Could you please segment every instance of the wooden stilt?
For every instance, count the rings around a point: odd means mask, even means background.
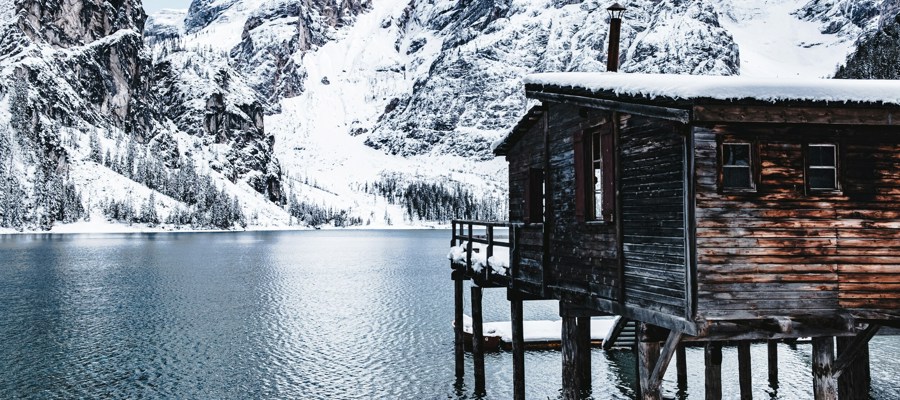
[[[738,345],[739,383],[741,396],[741,400],[752,400],[752,373],[751,366],[750,341],[740,341]]]
[[[577,366],[578,360],[577,331],[577,317],[562,316],[561,344],[562,358],[562,395],[563,399],[577,399],[579,391],[578,382],[578,370]]]
[[[722,358],[722,342],[711,341],[706,344],[705,351],[705,391],[707,400],[720,400],[722,397],[721,372]]]
[[[685,346],[681,343],[676,350],[676,358],[677,380],[678,390],[683,393],[687,391],[687,367]]]
[[[660,347],[658,341],[652,341],[646,337],[647,325],[641,323],[638,345],[638,365],[640,392],[640,398],[646,400],[655,400],[660,399],[659,395],[661,391],[653,387],[652,380],[653,372],[658,362],[660,354]]]
[[[512,292],[508,292],[508,297],[510,301],[511,309],[512,341],[513,363],[513,383],[514,387],[513,392],[514,396],[514,400],[525,400],[525,374],[524,351],[523,316],[523,303],[521,296],[517,295]]]
[[[818,337],[812,339],[812,367],[814,398],[816,400],[837,400],[838,397],[837,384],[833,371],[834,355],[834,337]]]
[[[454,282],[454,322],[455,344],[455,374],[457,379],[460,380],[464,378],[464,353],[465,349],[464,345],[463,324],[463,283],[461,271],[456,271]]]
[[[832,368],[834,374],[838,380],[839,398],[844,399],[868,399],[871,383],[869,351],[869,342],[879,330],[880,326],[870,324],[864,331],[851,338],[837,338],[838,357],[835,361]]]
[[[577,320],[576,334],[577,338],[577,375],[578,380],[577,384],[579,392],[582,394],[590,390],[592,384],[591,375],[591,331],[590,329],[591,317],[578,317]]]
[[[869,347],[865,346],[857,350],[858,353],[854,361],[848,365],[838,379],[839,398],[843,400],[862,399],[868,399],[871,385]],[[837,352],[840,357],[844,355],[848,350],[854,338],[839,337],[837,340]]]
[[[473,355],[475,386],[475,394],[485,394],[485,377],[484,354],[483,320],[482,313],[482,299],[483,289],[478,286],[471,286],[471,301],[473,325],[472,351]]]
[[[778,340],[769,340],[767,344],[768,350],[768,378],[770,387],[774,389],[778,388]]]

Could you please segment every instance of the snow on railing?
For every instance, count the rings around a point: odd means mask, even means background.
[[[509,224],[505,222],[463,221],[452,221],[453,235],[451,242],[451,247],[448,258],[454,265],[469,266],[475,273],[481,273],[488,269],[492,273],[502,275],[509,275],[510,267],[510,243],[508,239],[504,241],[498,240],[494,233],[495,228],[509,228]],[[475,235],[473,230],[477,229],[484,229],[485,235]]]

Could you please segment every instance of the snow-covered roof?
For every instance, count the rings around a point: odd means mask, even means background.
[[[584,90],[592,92],[611,92],[618,96],[643,97],[653,99],[659,97],[681,100],[702,99],[727,100],[738,100],[747,99],[771,102],[789,101],[882,103],[900,105],[900,80],[850,80],[794,78],[752,78],[736,76],[707,76],[656,74],[597,73],[568,72],[564,73],[545,73],[529,75],[525,79],[525,85],[540,85],[566,89]]]

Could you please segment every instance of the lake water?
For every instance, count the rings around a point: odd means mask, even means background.
[[[461,386],[453,379],[452,286],[446,254],[449,246],[449,231],[316,231],[308,232],[208,233],[0,236],[0,398],[162,398],[473,399],[470,375]],[[810,345],[781,346],[780,359],[782,378],[777,392],[766,385],[765,346],[753,346],[755,398],[811,399]],[[625,399],[634,397],[634,360],[631,352],[594,350],[592,356],[594,399]],[[874,398],[900,400],[900,340],[895,337],[876,337],[872,345]],[[528,398],[558,398],[561,378],[561,357],[557,350],[526,353]],[[501,352],[486,356],[488,399],[511,398],[511,353]],[[503,289],[491,289],[485,293],[485,321],[508,320],[509,310]],[[689,399],[703,398],[702,350],[689,348]],[[723,372],[726,398],[737,395],[736,350],[725,348]],[[558,319],[554,302],[526,303],[526,319]],[[676,396],[671,372],[663,386],[668,396]]]

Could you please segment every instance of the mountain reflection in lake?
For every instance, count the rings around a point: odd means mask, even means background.
[[[311,232],[208,233],[0,236],[0,398],[159,398],[443,399],[472,397],[470,376],[461,386],[454,383],[451,285],[447,254],[450,234],[446,231],[317,231]],[[776,394],[766,386],[765,346],[753,346],[756,398],[811,399],[809,345],[792,347],[781,345],[782,382]],[[625,399],[634,397],[634,359],[630,352],[592,352],[595,399]],[[899,398],[900,339],[880,336],[872,344],[873,385],[875,398]],[[528,398],[557,398],[560,385],[561,357],[555,350],[526,353]],[[486,356],[488,398],[511,398],[511,353],[503,352]],[[485,291],[485,321],[508,320],[509,310],[502,288]],[[688,348],[690,398],[703,398],[702,351]],[[737,394],[736,350],[726,347],[723,369],[725,394]],[[558,319],[554,302],[527,303],[526,319]],[[664,387],[668,397],[676,396],[671,370]]]

